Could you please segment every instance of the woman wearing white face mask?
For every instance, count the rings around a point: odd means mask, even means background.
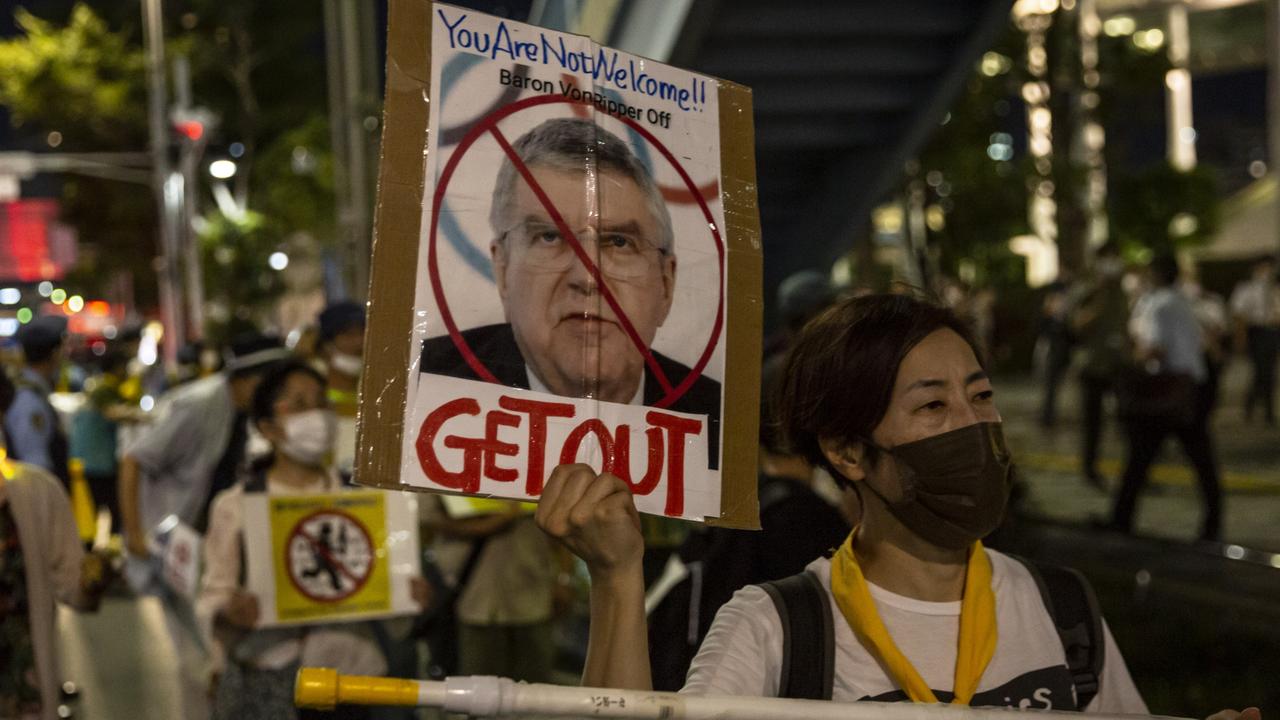
[[[327,403],[323,379],[314,369],[298,361],[287,361],[267,371],[254,396],[251,420],[272,446],[272,454],[256,466],[245,482],[220,494],[213,502],[204,550],[205,569],[196,613],[216,641],[220,665],[213,710],[213,718],[291,718],[308,716],[292,706],[293,677],[300,665],[331,667],[350,674],[375,675],[384,673],[388,666],[370,623],[258,629],[258,599],[244,590],[244,569],[242,501],[247,492],[280,495],[334,492],[344,485],[330,464],[336,420]],[[339,717],[367,717],[366,709],[346,708]],[[414,597],[422,597],[423,588],[415,584]]]

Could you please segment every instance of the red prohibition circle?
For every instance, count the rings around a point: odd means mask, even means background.
[[[497,379],[484,365],[468,346],[450,312],[441,282],[436,250],[440,208],[453,173],[463,156],[474,142],[487,132],[493,131],[500,144],[506,143],[496,129],[497,122],[509,116],[532,107],[551,104],[592,105],[589,101],[550,95],[541,95],[512,103],[491,113],[477,122],[459,142],[439,175],[433,198],[428,250],[428,269],[433,293],[443,321],[458,351],[477,375],[488,382],[498,383]],[[702,211],[717,249],[719,264],[719,279],[717,311],[709,342],[697,362],[683,380],[673,387],[669,387],[665,395],[653,407],[666,408],[683,396],[702,375],[719,340],[724,321],[725,249],[721,234],[708,205],[692,179],[670,151],[651,133],[636,121],[624,116],[611,115],[638,133],[664,157],[681,177]],[[654,362],[649,348],[638,348],[650,363]]]
[[[296,522],[284,544],[283,550],[286,573],[292,585],[301,595],[314,602],[330,604],[344,601],[357,593],[365,586],[372,575],[374,564],[377,560],[377,554],[368,528],[356,517],[343,511],[332,508],[325,508],[308,514]],[[366,571],[362,577],[357,578],[346,572],[341,573],[356,583],[349,591],[337,597],[327,598],[314,595],[305,588],[294,575],[290,552],[295,539],[300,538],[309,544],[313,541],[302,534],[301,529],[306,523],[320,515],[332,515],[346,520],[353,524],[363,537],[370,551],[370,561]]]

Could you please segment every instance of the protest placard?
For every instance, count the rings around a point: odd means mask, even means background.
[[[356,479],[363,484],[535,501],[556,464],[582,462],[626,480],[642,512],[754,528],[760,337],[760,258],[748,89],[598,45],[590,40],[439,3],[400,0],[391,4],[386,109]]]
[[[263,493],[244,494],[244,536],[247,564],[247,590],[258,598],[261,626],[362,620],[415,613],[419,611],[410,594],[410,580],[420,575],[416,500],[397,494],[373,490],[311,495],[270,495]]]

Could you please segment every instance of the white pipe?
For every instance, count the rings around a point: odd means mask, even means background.
[[[702,696],[644,691],[572,687],[540,684],[524,684],[497,677],[448,678],[444,683],[446,699],[443,708],[448,712],[459,712],[475,717],[500,717],[538,715],[688,720],[1009,720],[1009,708],[971,708],[963,706],[864,702],[851,703],[754,697]],[[1134,720],[1132,715],[1090,715],[1093,719]],[[421,690],[424,695],[433,696],[437,691]],[[1050,716],[1068,714],[1050,712]]]
[[[378,683],[417,684],[416,705],[474,717],[564,716],[573,717],[685,720],[1010,720],[1010,707],[971,707],[937,704],[857,702],[853,703],[756,697],[700,696],[649,691],[592,688],[518,683],[508,679],[488,676],[451,677],[443,681],[409,681],[374,678],[350,678],[352,685],[360,688],[359,694],[344,692],[345,679],[329,671],[301,670],[297,700],[302,707],[329,707],[346,702],[369,702],[368,698],[381,695],[380,704],[403,704],[378,688]],[[1037,711],[1036,718],[1078,718],[1078,713]],[[1090,715],[1099,720],[1134,720],[1138,715]],[[320,688],[326,674],[333,684]],[[311,698],[326,698],[321,703]]]

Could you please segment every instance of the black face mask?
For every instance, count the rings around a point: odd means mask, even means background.
[[[884,501],[888,509],[901,523],[918,536],[936,546],[951,549],[962,549],[992,532],[1003,520],[1015,471],[1003,434],[1001,423],[984,422],[888,449],[876,448],[892,457],[896,463],[903,491],[903,500],[891,502],[873,488],[869,482],[863,484]]]

